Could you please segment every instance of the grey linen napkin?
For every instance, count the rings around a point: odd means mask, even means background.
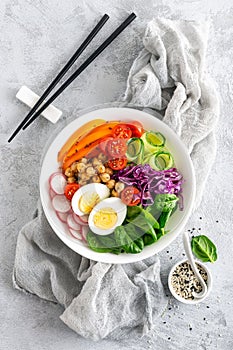
[[[64,306],[65,310],[61,317],[62,321],[79,334],[85,337],[96,340],[104,338],[121,339],[134,330],[146,333],[151,329],[156,319],[162,312],[167,302],[160,278],[160,264],[157,256],[133,264],[115,265],[94,262],[80,256],[64,245],[50,228],[39,203],[33,220],[24,226],[19,234],[17,244],[13,280],[15,288],[35,294],[43,299],[59,303]],[[219,110],[217,97],[213,85],[204,73],[204,60],[207,35],[207,26],[196,22],[176,21],[157,19],[149,22],[143,41],[145,47],[134,62],[130,71],[124,101],[128,103],[141,107],[149,108],[151,113],[159,116],[180,136],[187,146],[191,154],[196,173],[197,185],[196,206],[199,204],[205,181],[215,156],[215,143],[213,129],[217,121]]]

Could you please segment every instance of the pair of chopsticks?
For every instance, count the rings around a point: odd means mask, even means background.
[[[46,102],[44,102],[46,98],[61,79],[75,62],[77,59],[97,34],[107,21],[109,18],[109,16],[105,14],[99,22],[87,37],[74,54],[51,83],[45,91],[37,102],[12,134],[8,140],[8,142],[11,142],[21,129],[24,130],[55,100],[86,68],[97,58],[126,27],[136,18],[136,15],[133,13],[127,17],[127,19],[103,42],[86,60],[55,92]]]

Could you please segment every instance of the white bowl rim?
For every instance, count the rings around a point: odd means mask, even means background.
[[[204,301],[209,295],[212,288],[212,276],[211,272],[207,266],[203,263],[200,261],[195,259],[195,262],[199,264],[207,273],[208,278],[207,281],[207,291],[206,295],[202,298],[195,298],[192,300],[188,300],[181,297],[175,292],[171,284],[171,278],[173,273],[177,266],[181,265],[183,263],[188,262],[188,259],[184,259],[180,261],[179,261],[175,264],[172,267],[169,273],[168,278],[168,283],[169,289],[174,298],[183,303],[192,305],[197,304]]]
[[[70,248],[81,255],[92,260],[106,263],[119,264],[129,263],[143,260],[159,252],[167,247],[180,233],[185,226],[191,213],[194,201],[196,187],[194,171],[193,165],[187,149],[183,143],[173,130],[162,121],[155,117],[147,113],[137,109],[113,107],[111,108],[103,108],[92,111],[78,117],[63,128],[55,138],[51,144],[44,157],[41,168],[40,179],[40,194],[42,206],[45,214],[50,225],[59,238]],[[184,158],[189,168],[190,181],[189,185],[191,188],[188,200],[184,210],[185,214],[182,219],[182,221],[177,224],[170,234],[168,244],[167,242],[166,235],[160,239],[157,243],[146,247],[140,254],[124,254],[116,255],[109,253],[98,253],[91,250],[91,249],[80,244],[70,237],[62,232],[58,225],[51,217],[47,198],[45,195],[44,181],[43,177],[46,170],[45,168],[44,170],[46,157],[48,158],[49,152],[52,146],[55,145],[61,134],[65,134],[74,124],[76,129],[86,122],[98,118],[109,120],[117,120],[113,118],[125,120],[134,120],[138,118],[155,123],[157,128],[170,135],[170,136],[176,144],[176,147],[182,151],[182,158]],[[47,178],[50,175],[47,171]],[[114,115],[114,117],[109,117],[110,115]],[[72,131],[73,134],[74,129]]]

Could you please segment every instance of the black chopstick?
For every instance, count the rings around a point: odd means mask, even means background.
[[[30,111],[20,124],[18,126],[9,139],[8,142],[11,142],[21,129],[27,122],[36,111],[57,84],[75,62],[77,59],[89,44],[94,38],[109,18],[110,17],[106,14],[105,14],[87,37],[80,46],[69,60],[58,74],[45,91]]]
[[[66,80],[61,86],[45,103],[32,117],[24,126],[23,129],[24,130],[52,103],[79,75],[92,63],[97,56],[99,56],[102,51],[108,46],[136,17],[137,16],[133,13],[106,39],[102,44],[101,44],[85,62]]]

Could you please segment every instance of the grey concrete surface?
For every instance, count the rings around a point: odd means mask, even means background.
[[[233,73],[232,67],[233,55],[233,5],[231,0],[186,0],[148,1],[132,0],[91,0],[87,1],[63,0],[1,0],[0,5],[0,136],[1,150],[0,164],[1,170],[0,189],[1,203],[0,258],[0,350],[48,350],[131,349],[188,349],[229,350],[233,349],[233,339],[232,322],[233,318],[232,297],[233,293],[232,272],[232,228],[232,180],[233,159],[232,155]],[[63,111],[63,119],[73,116],[81,109],[96,104],[115,101],[124,90],[128,71],[142,44],[141,40],[146,23],[153,17],[181,18],[207,20],[211,23],[207,55],[208,71],[216,81],[221,98],[221,115],[217,130],[218,152],[215,164],[211,172],[200,208],[189,220],[189,228],[200,228],[202,233],[210,236],[217,244],[219,255],[219,261],[210,266],[214,280],[213,291],[207,300],[198,306],[188,306],[178,303],[170,296],[170,306],[156,324],[152,336],[138,340],[130,338],[121,342],[103,341],[96,343],[83,339],[69,329],[60,321],[61,307],[41,300],[35,296],[25,295],[13,289],[11,278],[16,242],[19,229],[31,218],[39,195],[38,184],[40,158],[45,143],[54,130],[55,126],[41,118],[9,145],[7,139],[14,128],[28,111],[27,107],[16,100],[15,94],[23,84],[40,94],[54,75],[72,53],[96,20],[106,11],[112,18],[93,44],[80,59],[80,63],[132,9],[137,12],[138,18],[126,32],[122,34],[112,46],[57,99],[55,105]],[[177,239],[168,249],[160,254],[162,267],[162,278],[167,289],[166,277],[172,264],[182,258],[183,251],[181,241]]]

